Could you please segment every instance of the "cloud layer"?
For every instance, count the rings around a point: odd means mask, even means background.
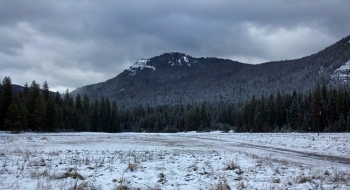
[[[197,57],[218,57],[231,59],[249,63],[259,63],[275,60],[293,59],[314,53],[350,34],[350,26],[348,20],[350,16],[350,0],[321,0],[309,1],[297,0],[293,1],[281,0],[250,1],[242,0],[193,1],[175,0],[164,1],[160,0],[137,1],[107,0],[94,1],[90,0],[80,0],[76,1],[64,0],[60,1],[48,0],[0,0],[0,77],[10,76],[13,83],[22,85],[26,82],[30,83],[34,80],[41,84],[46,80],[52,90],[58,90],[62,92],[67,88],[71,90],[81,86],[104,81],[117,75],[140,58],[149,58],[167,52],[182,52]]]

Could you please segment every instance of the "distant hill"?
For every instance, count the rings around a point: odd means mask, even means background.
[[[128,69],[119,74],[115,77],[104,82],[81,87],[70,93],[74,96],[79,93],[82,95],[87,94],[91,99],[107,97],[111,100],[116,100],[119,107],[131,107],[141,105],[168,105],[207,102],[218,102],[222,101],[231,102],[239,102],[247,100],[253,96],[269,95],[278,91],[285,93],[291,92],[295,89],[299,92],[307,92],[318,83],[330,84],[347,81],[347,70],[350,64],[346,64],[350,59],[350,35],[319,52],[305,57],[292,60],[278,61],[269,62],[256,65],[242,63],[226,59],[214,58],[197,58],[181,53],[167,53],[148,59],[141,59]]]
[[[12,90],[14,93],[18,93],[22,91],[24,88],[23,86],[15,84],[12,84]],[[56,92],[51,91],[49,92],[53,95],[55,95]]]
[[[23,90],[24,87],[19,85],[13,84],[12,85],[12,91],[16,93],[18,93]]]

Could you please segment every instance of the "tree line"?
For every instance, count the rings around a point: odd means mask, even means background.
[[[350,96],[348,87],[345,85],[341,85],[337,87],[327,87],[325,84],[321,85],[318,84],[313,90],[306,94],[297,93],[295,90],[292,94],[282,94],[278,92],[275,96],[272,94],[268,97],[261,96],[258,100],[254,95],[251,100],[246,102],[243,107],[236,112],[235,116],[236,120],[235,123],[237,131],[246,132],[271,132],[278,131],[315,132],[350,132]]]
[[[45,132],[68,131],[119,132],[125,131],[136,132],[170,132],[193,131],[204,131],[217,130],[228,131],[232,129],[237,132],[289,132],[293,131],[300,132],[341,132],[350,131],[350,95],[347,86],[329,87],[322,85],[318,85],[307,93],[303,94],[294,90],[292,94],[271,93],[269,97],[262,96],[258,98],[254,96],[248,101],[239,103],[225,102],[208,102],[188,104],[147,106],[138,105],[127,109],[119,109],[115,100],[111,101],[107,96],[92,100],[86,95],[77,94],[74,98],[68,90],[63,94],[50,92],[47,82],[43,83],[42,87],[34,80],[30,86],[26,83],[18,93],[13,90],[10,77],[5,77],[0,86],[0,130],[9,130],[14,132],[29,131]]]

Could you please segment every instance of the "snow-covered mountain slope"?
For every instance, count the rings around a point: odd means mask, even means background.
[[[350,77],[350,60],[347,62],[339,68],[334,71],[333,79],[334,78],[338,80],[341,80],[347,82],[345,81],[349,81]]]
[[[145,68],[152,69],[155,71],[155,67],[153,66],[151,66],[146,64],[150,61],[147,59],[141,59],[139,60],[131,66],[129,67],[130,75],[134,75],[138,73],[137,72]]]
[[[197,63],[196,58],[191,57],[191,56],[176,52],[171,52],[173,53],[166,53],[162,55],[154,57],[150,59],[141,59],[139,60],[131,66],[129,67],[128,71],[130,72],[130,76],[134,76],[138,73],[145,68],[150,69],[156,70],[156,67],[175,66],[186,66],[190,67]]]

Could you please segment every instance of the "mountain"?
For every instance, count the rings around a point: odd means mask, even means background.
[[[254,95],[259,97],[262,95],[267,96],[278,91],[282,93],[289,93],[295,90],[302,92],[309,92],[317,83],[334,84],[347,81],[347,77],[350,72],[350,35],[319,52],[299,59],[291,60],[269,62],[256,65],[242,63],[226,59],[214,58],[197,58],[181,53],[167,53],[148,59],[141,59],[124,71],[115,77],[107,81],[78,88],[71,93],[74,96],[79,93],[82,95],[87,94],[91,99],[100,98],[103,96],[116,101],[119,107],[129,107],[141,105],[168,105],[207,102],[241,102],[250,98]]]
[[[19,85],[13,84],[12,85],[12,90],[14,93],[18,93],[23,90],[24,87]]]

